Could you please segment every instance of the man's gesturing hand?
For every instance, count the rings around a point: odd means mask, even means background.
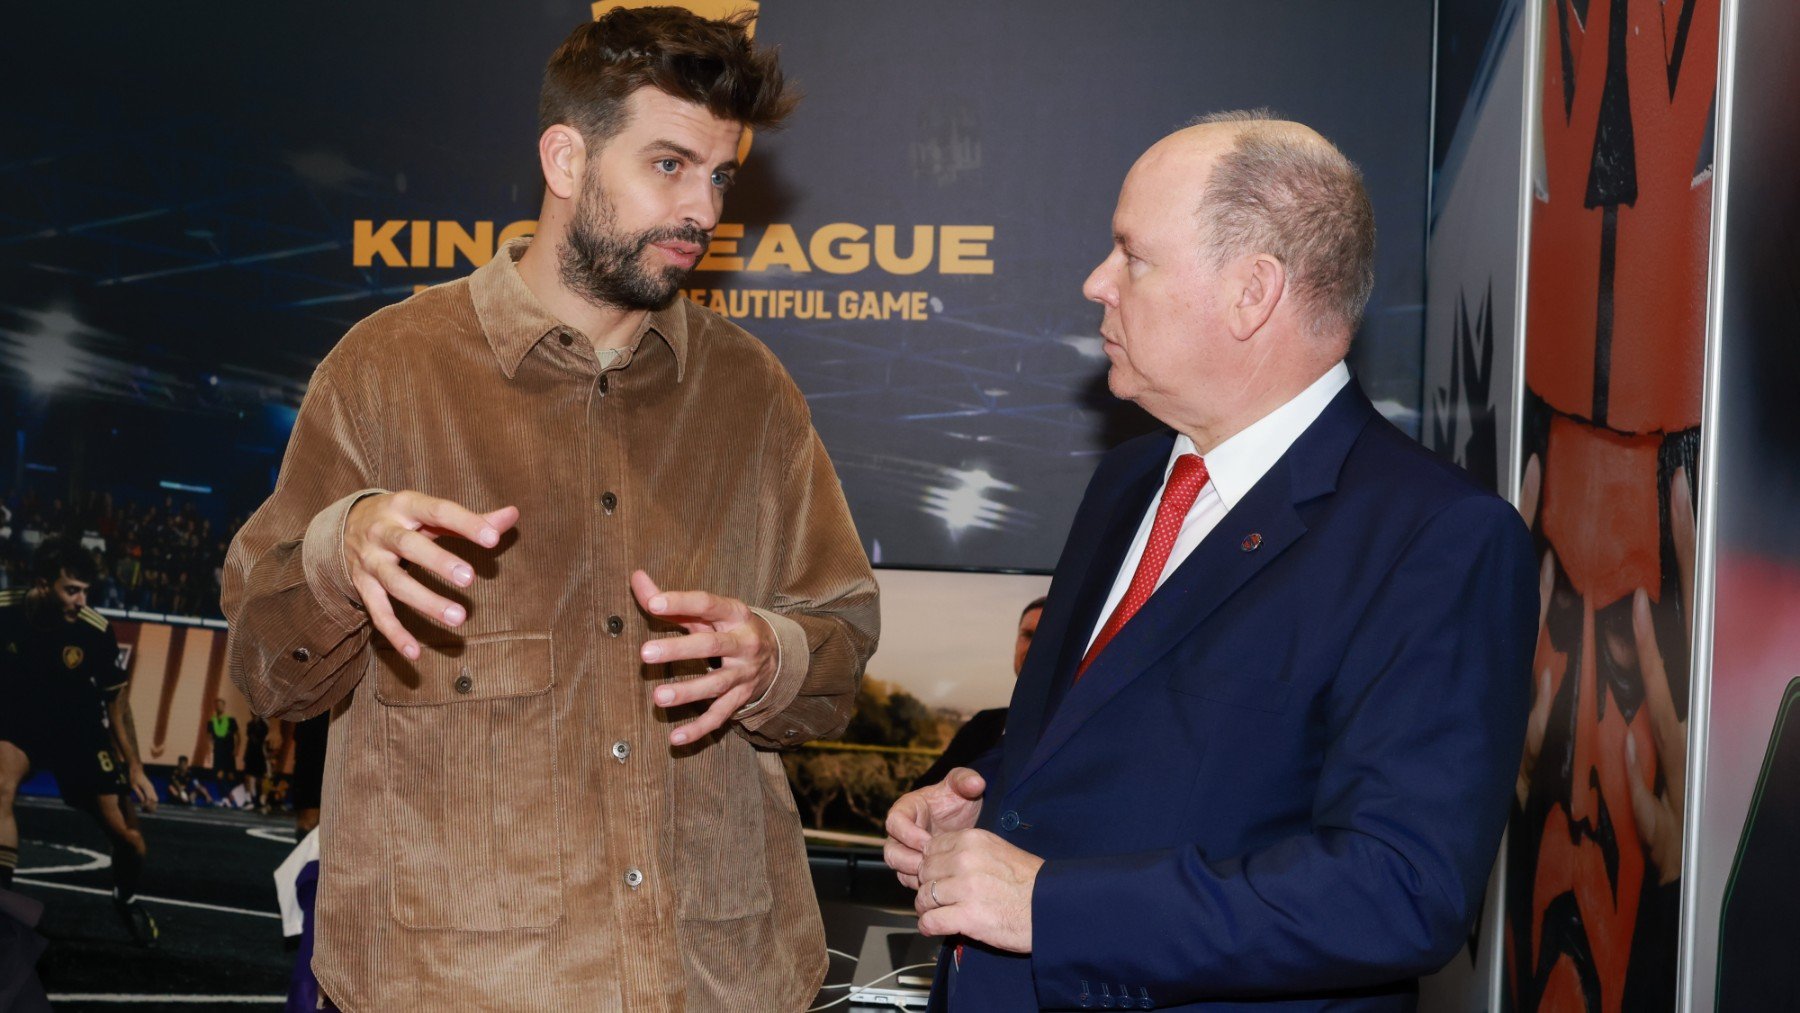
[[[914,891],[920,888],[919,872],[926,848],[934,836],[968,829],[974,826],[981,810],[986,781],[971,768],[958,767],[951,770],[941,782],[907,793],[896,800],[886,819],[887,839],[884,846],[884,861],[895,871],[902,885]]]
[[[368,496],[356,502],[347,515],[344,533],[344,552],[350,578],[374,627],[409,660],[420,657],[420,646],[398,621],[392,602],[397,601],[446,626],[457,627],[468,618],[464,607],[435,593],[405,572],[403,563],[410,563],[434,573],[458,588],[472,585],[475,571],[463,560],[435,544],[442,535],[455,534],[490,549],[498,544],[501,535],[518,521],[518,509],[510,506],[480,515],[454,502],[411,491]]]
[[[679,746],[699,739],[721,728],[741,707],[762,697],[777,675],[777,644],[772,630],[741,601],[702,591],[662,591],[646,572],[639,570],[629,580],[636,600],[647,613],[687,629],[687,635],[651,640],[642,647],[641,656],[645,663],[658,664],[687,660],[718,659],[720,665],[705,676],[658,687],[652,697],[658,706],[668,708],[705,700],[714,701],[700,717],[676,727],[670,734],[670,743]]]

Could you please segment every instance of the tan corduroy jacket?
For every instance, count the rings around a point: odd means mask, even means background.
[[[770,351],[737,327],[683,299],[651,316],[635,344],[604,367],[589,342],[548,315],[517,274],[514,242],[467,279],[429,289],[356,325],[316,369],[273,493],[232,542],[224,581],[231,675],[259,713],[298,718],[331,709],[314,969],[327,994],[345,1010],[798,1010],[814,999],[828,961],[797,815],[776,749],[841,731],[878,632],[877,588],[804,399]],[[466,591],[411,572],[469,610],[466,624],[451,632],[401,610],[426,652],[410,663],[373,633],[349,583],[341,543],[348,508],[361,494],[414,488],[482,512],[516,504],[521,519],[496,550],[444,539],[479,575]],[[780,665],[773,688],[716,736],[677,750],[666,742],[672,717],[650,701],[655,685],[704,672],[703,662],[647,667],[638,658],[644,640],[684,632],[639,612],[627,581],[641,566],[665,589],[702,589],[745,600],[776,630]]]

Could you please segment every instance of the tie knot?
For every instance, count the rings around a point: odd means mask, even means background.
[[[1209,481],[1209,474],[1203,459],[1197,454],[1187,453],[1179,456],[1175,462],[1167,483],[1171,489],[1192,490],[1195,495]]]

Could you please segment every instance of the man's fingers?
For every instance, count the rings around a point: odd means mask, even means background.
[[[932,879],[921,877],[921,885],[915,892],[915,911],[922,916],[927,912],[947,907],[959,902],[962,897],[962,880],[955,878]]]
[[[724,726],[732,716],[748,699],[740,685],[719,696],[705,712],[696,718],[675,728],[670,735],[672,745],[683,745],[711,734]]]
[[[982,798],[985,791],[985,780],[978,772],[971,768],[958,767],[952,770],[946,777],[946,781],[957,795],[966,800],[973,801]]]
[[[888,835],[910,849],[921,851],[932,835],[926,824],[930,817],[930,810],[918,792],[910,792],[896,800],[885,821],[884,827]]]
[[[441,624],[452,627],[460,625],[467,617],[466,610],[460,605],[434,593],[405,572],[397,563],[388,562],[378,565],[374,575],[391,598],[406,605],[422,615]]]
[[[509,505],[487,513],[482,516],[489,526],[501,534],[503,534],[512,528],[520,518],[520,512],[516,506]]]
[[[459,587],[467,587],[474,581],[474,573],[471,566],[456,555],[442,548],[420,531],[401,529],[398,535],[393,538],[392,547],[399,556],[437,575]]]
[[[910,802],[904,795],[889,813],[885,826],[888,835],[904,847],[920,854],[933,835],[922,824],[918,812],[921,807],[915,802]]]
[[[745,610],[741,603],[704,591],[688,590],[684,591],[663,591],[651,597],[647,603],[648,610],[656,615],[666,617],[690,617],[709,622],[741,621]]]
[[[737,672],[721,672],[657,687],[651,696],[658,707],[674,707],[706,700],[716,700],[740,685],[742,676]]]
[[[639,605],[645,612],[654,613],[649,604],[652,599],[660,594],[660,589],[654,580],[644,570],[635,570],[630,576],[629,581],[634,597]]]
[[[918,924],[919,934],[928,937],[942,937],[957,934],[956,922],[952,916],[942,909],[934,909],[921,915]]]
[[[364,606],[375,629],[384,636],[393,647],[409,659],[415,660],[419,658],[421,651],[417,642],[398,621],[385,591],[374,578],[365,576],[355,581],[361,594]]]
[[[749,611],[741,602],[704,591],[688,590],[662,590],[644,570],[637,570],[631,575],[631,587],[640,606],[648,613],[675,621],[688,617],[709,622],[741,621]]]
[[[396,504],[406,516],[417,522],[442,530],[453,532],[480,545],[491,548],[497,545],[504,528],[496,526],[490,519],[450,500],[415,493]],[[511,510],[516,521],[516,509],[508,507],[497,513]]]
[[[677,637],[656,639],[644,644],[640,653],[644,662],[651,664],[712,658],[736,658],[746,653],[745,640],[734,631],[704,630]]]
[[[891,837],[884,843],[883,851],[884,863],[903,877],[916,874],[922,861],[922,855],[916,850],[905,845]]]

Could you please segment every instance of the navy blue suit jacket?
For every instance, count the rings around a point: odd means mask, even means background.
[[[1353,381],[1206,538],[1072,686],[1072,675],[1141,518],[1159,491],[1174,433],[1154,434],[1122,445],[1100,463],[1079,509],[1014,696],[1002,748],[984,764],[989,781],[979,826],[1044,859],[1032,899],[1033,954],[1019,957],[969,943],[957,961],[946,947],[932,996],[937,1010],[1114,1009],[1412,1009],[1418,976],[1446,963],[1466,940],[1500,841],[1522,746],[1536,628],[1537,581],[1531,539],[1514,509],[1381,419]]]

